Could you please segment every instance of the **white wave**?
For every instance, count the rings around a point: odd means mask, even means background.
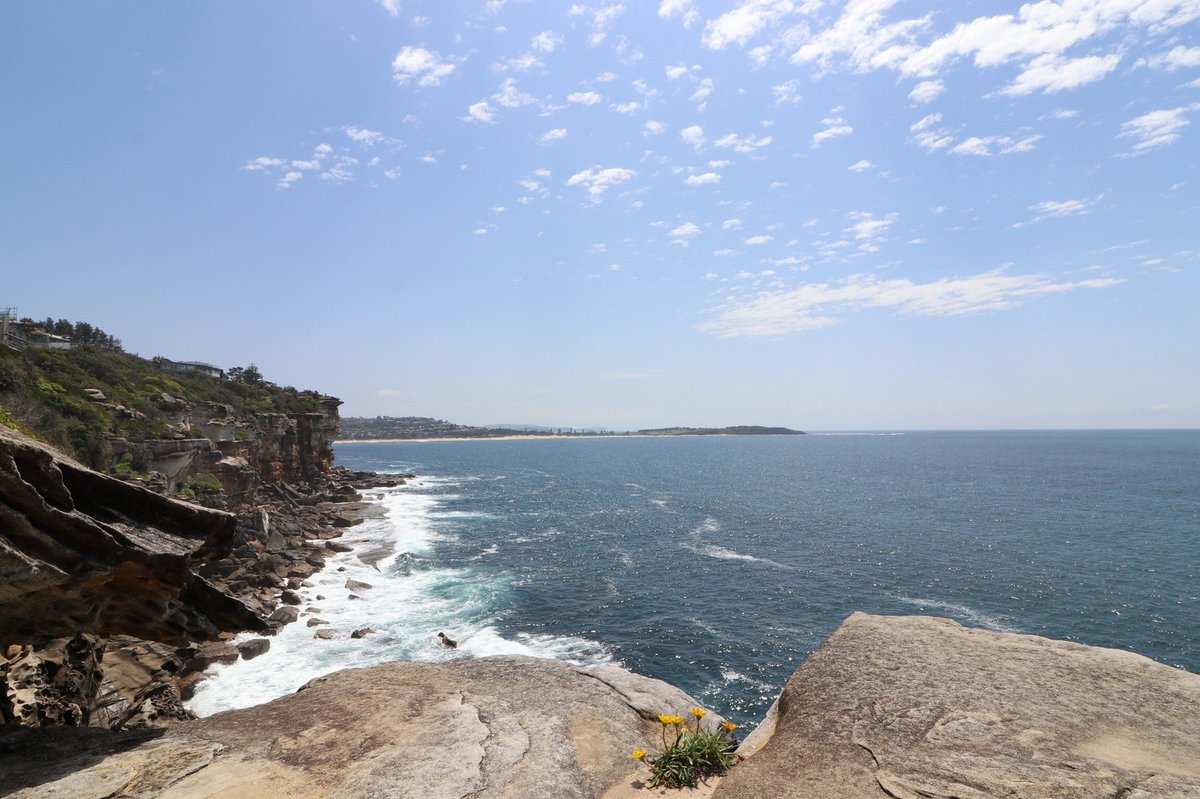
[[[1000,617],[991,615],[963,604],[923,598],[916,598],[891,594],[891,596],[901,602],[917,607],[922,610],[931,609],[940,610],[960,620],[966,621],[978,626],[1000,632],[1020,632],[1020,629],[1009,624]]]
[[[695,544],[683,544],[684,548],[704,556],[721,560],[729,560],[759,563],[782,570],[795,571],[793,567],[768,559],[742,553],[730,548],[703,542]]]
[[[692,530],[693,535],[700,535],[706,533],[712,533],[720,531],[721,525],[719,521],[712,517],[706,517],[704,521],[698,526]]]
[[[748,676],[732,669],[723,668],[721,671],[721,676],[727,683],[742,682],[753,686],[762,690],[770,691],[775,690],[775,686],[765,682]]]
[[[371,665],[393,660],[443,661],[451,658],[504,652],[585,662],[605,662],[609,656],[601,645],[581,638],[519,635],[513,640],[504,639],[492,626],[497,614],[509,601],[516,575],[481,571],[463,564],[450,567],[437,559],[436,544],[449,536],[436,530],[440,497],[409,486],[384,490],[376,501],[386,509],[386,515],[348,529],[341,540],[355,549],[328,557],[324,570],[310,577],[298,592],[302,599],[300,620],[283,628],[271,641],[270,651],[254,659],[219,667],[211,678],[201,683],[188,706],[200,716],[260,703],[293,692],[311,679],[338,669]],[[438,631],[460,642],[456,651],[438,645]],[[347,589],[350,578],[371,585],[370,589]],[[333,639],[317,639],[314,632],[324,629],[336,632]],[[374,631],[357,640],[349,634],[364,627]],[[306,626],[310,618],[327,622],[315,627]],[[495,544],[484,553],[498,551]]]

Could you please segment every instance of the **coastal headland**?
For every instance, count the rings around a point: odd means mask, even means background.
[[[356,441],[417,441],[440,440],[601,438],[691,436],[786,435],[804,435],[803,431],[778,426],[742,425],[719,427],[695,427],[681,426],[642,429],[633,431],[615,431],[604,428],[572,428],[517,425],[474,426],[458,424],[429,417],[346,417],[341,420],[338,441],[345,443]]]

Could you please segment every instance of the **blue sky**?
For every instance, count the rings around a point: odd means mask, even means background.
[[[256,363],[270,380],[342,396],[346,415],[429,415],[470,423],[510,422],[623,429],[671,424],[782,424],[804,429],[1200,427],[1200,0],[1067,0],[1030,3],[776,0],[613,2],[368,0],[332,3],[8,3],[0,6],[0,301],[29,316],[85,319],[121,337],[130,351],[229,366]]]

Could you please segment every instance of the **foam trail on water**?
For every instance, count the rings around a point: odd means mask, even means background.
[[[445,517],[440,511],[445,496],[435,493],[448,485],[423,479],[417,484],[370,492],[370,499],[382,505],[387,515],[348,529],[341,541],[354,550],[329,556],[324,569],[310,578],[298,592],[302,599],[300,620],[283,628],[271,641],[270,651],[254,659],[218,667],[211,678],[200,684],[188,707],[200,716],[256,704],[290,693],[311,679],[339,669],[372,665],[393,660],[442,661],[457,657],[514,654],[566,659],[583,663],[607,662],[609,655],[601,645],[581,638],[519,635],[507,640],[494,626],[497,615],[511,600],[514,575],[486,570],[485,563],[449,564],[439,560],[436,543],[454,538],[455,525],[470,525],[470,517]],[[444,649],[437,641],[438,631],[459,642],[456,650]],[[326,640],[313,637],[317,630],[334,630],[337,637]],[[356,640],[349,634],[365,627],[374,631]],[[371,588],[347,588],[348,579],[368,584]],[[309,619],[321,619],[328,624],[307,627]]]
[[[1018,628],[1008,624],[999,617],[982,612],[963,604],[922,598],[915,598],[897,595],[891,595],[899,601],[923,609],[931,608],[943,611],[956,618],[978,626],[1000,632],[1021,632]]]

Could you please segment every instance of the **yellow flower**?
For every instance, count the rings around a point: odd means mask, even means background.
[[[678,725],[682,725],[684,721],[684,717],[679,715],[675,715],[671,717],[673,724]]]
[[[692,707],[691,713],[698,719],[699,719],[706,715],[707,711],[699,707]]]
[[[721,726],[726,730],[731,732],[736,729],[737,725],[731,722],[727,721],[722,721]]]
[[[674,722],[672,720],[674,717],[668,714],[659,714],[658,718],[661,724],[666,725],[672,724]]]
[[[639,748],[632,751],[632,758],[639,760],[643,760],[647,754],[647,750]]]

